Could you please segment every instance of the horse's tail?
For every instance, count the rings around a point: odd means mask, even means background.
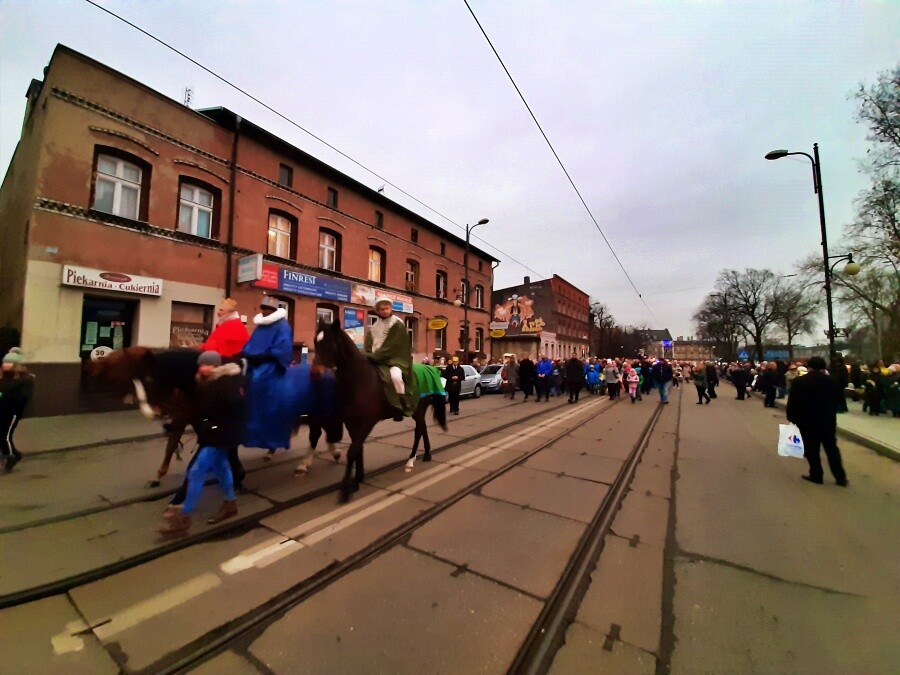
[[[447,431],[446,402],[446,397],[442,394],[434,394],[431,396],[431,400],[433,411],[433,418],[435,422],[439,424],[444,431]]]

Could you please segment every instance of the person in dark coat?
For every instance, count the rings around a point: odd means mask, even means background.
[[[574,352],[571,357],[565,362],[565,378],[566,386],[569,396],[568,403],[572,404],[578,401],[581,388],[583,384],[583,363]]]
[[[651,372],[655,385],[659,392],[660,398],[660,402],[664,404],[668,404],[668,399],[669,389],[674,378],[673,367],[663,358],[658,361],[651,369]]]
[[[764,407],[769,407],[774,408],[777,391],[777,378],[778,380],[777,365],[775,362],[769,362],[766,368],[759,374],[759,387],[765,397],[764,402]]]
[[[787,420],[798,427],[804,444],[804,455],[809,465],[809,474],[802,476],[803,480],[822,485],[824,476],[820,453],[820,445],[824,448],[831,472],[837,484],[846,488],[848,482],[836,440],[836,419],[839,391],[837,380],[827,373],[825,360],[820,357],[812,357],[808,364],[809,371],[807,375],[798,378],[793,382],[786,409]]]
[[[553,363],[547,356],[542,354],[539,358],[535,371],[536,402],[540,402],[542,395],[548,402],[551,388],[551,381],[553,369]]]
[[[833,360],[830,373],[836,378],[841,394],[838,403],[838,413],[844,413],[848,412],[848,408],[846,400],[846,390],[849,386],[850,378],[846,365],[842,356],[838,355]]]
[[[736,397],[737,400],[745,400],[746,394],[746,390],[750,382],[750,373],[748,368],[739,365],[731,371],[731,380],[736,389],[737,396]]]
[[[240,444],[244,431],[244,400],[242,388],[243,380],[241,367],[234,363],[222,364],[221,356],[217,352],[205,351],[198,357],[197,385],[197,417],[190,421],[196,432],[199,448],[196,458],[188,472],[186,498],[180,506],[170,506],[164,515],[167,523],[157,531],[164,536],[179,536],[187,533],[191,525],[191,516],[201,496],[207,474],[214,474],[223,493],[224,500],[218,512],[207,520],[210,525],[237,515],[237,509],[232,475],[227,456],[227,448]]]
[[[3,357],[0,375],[0,453],[2,453],[4,470],[7,473],[11,472],[17,463],[22,459],[22,455],[15,446],[14,435],[17,426],[24,415],[26,407],[33,395],[33,385],[34,377],[24,365],[24,358],[21,348],[14,347]]]
[[[705,367],[707,382],[707,391],[709,398],[714,399],[718,397],[715,390],[719,383],[719,379],[717,369],[715,363],[708,363]]]
[[[519,378],[520,386],[524,394],[524,400],[528,400],[529,396],[533,393],[535,376],[535,364],[526,353],[519,362]]]
[[[442,377],[446,380],[446,389],[448,396],[450,412],[455,415],[459,415],[459,410],[460,396],[462,383],[465,379],[465,372],[459,362],[459,357],[455,356],[451,358],[451,363],[445,367],[442,373]]]

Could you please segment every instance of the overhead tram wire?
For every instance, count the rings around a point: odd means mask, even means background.
[[[365,171],[398,191],[454,226],[461,230],[466,230],[464,226],[459,224],[436,209],[432,207],[331,144],[247,91],[228,80],[182,51],[166,42],[148,31],[92,0],[83,0],[88,4],[106,13],[168,49],[191,63],[216,79],[240,93],[291,125],[329,148]],[[476,239],[508,260],[538,276],[547,277],[477,235],[472,235],[472,239]]]
[[[565,175],[592,221],[627,279],[637,295],[655,322],[660,323],[631,278],[593,214],[575,183],[529,105],[521,91],[467,0],[463,0],[472,17],[475,21],[483,35],[526,108]]]

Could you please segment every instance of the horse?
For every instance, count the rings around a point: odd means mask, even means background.
[[[172,457],[177,454],[185,428],[197,415],[195,379],[199,352],[191,348],[154,349],[136,345],[112,352],[108,356],[89,362],[87,368],[89,374],[102,380],[127,401],[136,400],[142,413],[149,418],[169,417],[169,422],[164,427],[167,443],[163,461],[157,471],[156,480],[149,483],[149,487],[157,487],[160,479],[168,473]],[[311,410],[308,403],[295,402],[294,407],[286,411],[295,434],[299,428],[302,416],[308,415],[310,445],[306,456],[298,466],[296,473],[301,475],[303,463],[310,463],[321,434],[325,431],[329,449],[337,460],[341,454],[334,446],[342,437],[342,424],[324,405]],[[237,456],[237,449],[232,447],[229,451],[229,460],[237,484],[243,479],[244,471]],[[322,386],[328,386],[328,375],[321,370],[309,373]],[[333,392],[328,392],[324,398],[333,398]]]
[[[361,352],[337,321],[329,324],[319,321],[316,338],[316,363],[333,370],[337,379],[337,392],[338,412],[348,431],[351,441],[347,454],[347,463],[341,487],[341,502],[347,502],[365,478],[363,456],[364,443],[375,426],[381,420],[393,418],[397,411],[389,404],[382,381],[376,368]],[[426,453],[424,461],[430,461],[430,447],[425,420],[425,415],[429,406],[433,408],[433,419],[446,431],[446,400],[442,393],[427,392],[419,401],[413,417],[416,424],[416,434],[413,449],[406,466],[406,471],[411,471],[420,438],[424,440]]]

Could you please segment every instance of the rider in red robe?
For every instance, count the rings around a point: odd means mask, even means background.
[[[198,347],[202,350],[218,352],[222,357],[229,358],[241,351],[249,339],[249,334],[238,313],[236,300],[227,298],[222,301],[217,311],[217,325],[206,341]]]

